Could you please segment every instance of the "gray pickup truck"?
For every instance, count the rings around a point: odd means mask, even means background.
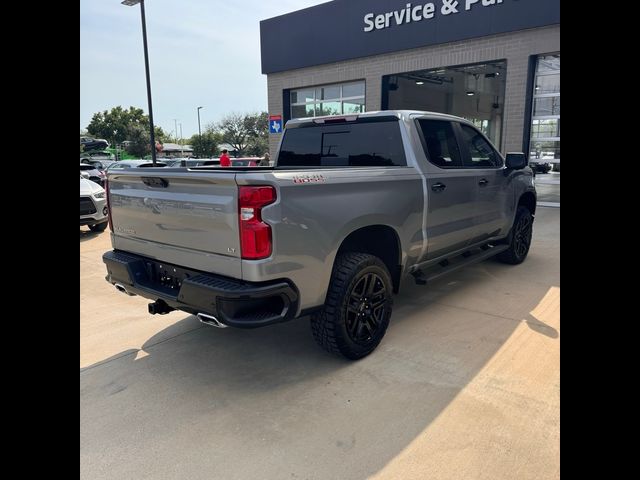
[[[413,111],[381,111],[353,115],[292,120],[287,122],[274,167],[233,167],[155,168],[109,171],[107,184],[113,250],[103,254],[108,273],[106,279],[123,293],[150,298],[149,313],[162,314],[178,309],[196,315],[204,323],[218,327],[258,327],[310,315],[312,333],[319,344],[328,351],[356,360],[374,351],[384,335],[392,313],[392,295],[399,291],[402,277],[411,274],[419,285],[468,264],[494,256],[509,264],[520,264],[528,254],[537,199],[532,172],[523,153],[509,153],[504,159],[481,132],[464,119],[442,114]]]

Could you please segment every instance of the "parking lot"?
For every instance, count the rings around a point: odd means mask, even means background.
[[[489,260],[420,287],[407,278],[396,298],[391,325],[378,350],[358,363],[328,355],[314,344],[307,318],[256,330],[214,329],[181,311],[154,317],[147,313],[147,300],[118,293],[106,280],[101,255],[110,248],[109,232],[95,233],[80,227],[81,301],[80,385],[81,389],[81,477],[85,479],[365,479],[559,479],[559,296],[559,208],[538,207],[531,251],[522,266],[510,266]]]

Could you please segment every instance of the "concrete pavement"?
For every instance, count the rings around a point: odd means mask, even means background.
[[[547,174],[537,174],[535,178],[537,197],[538,202],[542,202],[551,206],[560,206],[560,172],[552,172]]]
[[[161,317],[146,314],[147,300],[119,293],[104,280],[105,270],[100,257],[109,247],[109,233],[81,233],[81,343],[80,347],[81,425],[81,477],[87,479],[145,478],[162,479],[331,479],[557,479],[559,473],[559,209],[539,207],[534,229],[534,239],[529,258],[521,266],[507,266],[491,260],[478,264],[422,287],[406,280],[396,301],[390,328],[377,351],[357,363],[326,355],[312,340],[307,318],[256,330],[214,329],[179,311]]]

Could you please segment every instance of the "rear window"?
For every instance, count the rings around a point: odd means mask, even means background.
[[[277,162],[279,167],[306,167],[310,168],[343,166],[348,167],[379,166],[406,166],[406,159],[400,131],[399,122],[396,117],[371,117],[352,122],[328,124],[305,123],[286,129]]]

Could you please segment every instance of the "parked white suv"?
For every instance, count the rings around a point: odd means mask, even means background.
[[[80,225],[87,225],[93,231],[100,232],[105,230],[108,224],[108,212],[106,194],[105,190],[98,184],[85,178],[81,174],[80,179]]]

